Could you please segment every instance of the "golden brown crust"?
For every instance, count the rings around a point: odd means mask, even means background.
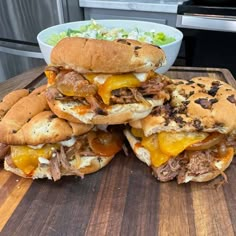
[[[25,89],[18,89],[20,90],[13,91],[8,94],[4,97],[0,103],[0,120],[1,120],[9,109],[20,99],[28,95],[29,94],[29,90]]]
[[[222,133],[228,133],[236,129],[236,121],[231,117],[236,117],[236,90],[228,84],[216,79],[207,77],[197,77],[187,81],[182,81],[178,80],[176,88],[172,93],[170,101],[171,105],[171,109],[175,111],[171,116],[163,112],[152,112],[152,114],[145,118],[137,124],[134,122],[130,124],[133,126],[141,126],[147,136],[162,131],[194,131],[202,130],[208,132],[216,131]]]
[[[50,111],[46,99],[45,95],[45,91],[46,85],[34,90],[31,94],[28,94],[28,96],[24,96],[18,100],[15,99],[11,104],[11,108],[5,114],[0,123],[1,136],[0,137],[0,142],[3,143],[15,145],[25,145],[23,144],[36,145],[46,143],[54,143],[68,139],[74,136],[80,135],[89,131],[92,127],[92,125],[79,124],[73,123],[57,117]],[[11,99],[11,95],[14,97],[17,92],[8,94],[8,99]]]
[[[93,127],[90,125],[74,124],[72,125],[77,126],[73,129],[69,122],[63,119],[57,117],[50,111],[44,111],[37,114],[31,118],[29,122],[25,123],[17,132],[12,132],[12,129],[7,130],[5,125],[2,130],[3,136],[0,140],[4,143],[8,143],[16,145],[22,145],[26,144],[31,145],[36,145],[46,143],[55,143],[60,141],[69,139],[73,136],[80,135],[89,131]],[[1,123],[0,126],[1,129]]]
[[[45,97],[45,91],[40,92],[42,93],[36,94],[38,93],[31,94],[28,96],[26,96],[17,101],[16,102],[9,110],[2,119],[0,123],[1,130],[6,128],[11,127],[12,133],[16,132],[33,117],[39,113],[45,110],[49,110],[49,109],[46,98]]]
[[[156,69],[165,63],[165,55],[162,49],[150,44],[143,43],[133,40],[119,39],[121,40],[111,41],[81,38],[77,37],[73,37],[71,38],[66,38],[60,41],[54,48],[51,54],[51,63],[57,66],[61,66],[75,70],[81,73],[115,73],[138,72],[147,72]]]

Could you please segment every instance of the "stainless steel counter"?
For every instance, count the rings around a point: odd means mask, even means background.
[[[180,4],[184,2],[184,0],[134,0],[136,1],[130,0],[80,0],[80,5],[81,7],[92,8],[113,9],[120,10],[128,10],[139,11],[152,12],[173,13],[177,13],[177,8],[178,4]]]

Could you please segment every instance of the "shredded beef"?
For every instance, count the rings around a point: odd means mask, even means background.
[[[232,135],[232,134],[227,136],[227,138],[223,140],[215,146],[210,149],[206,150],[196,151],[185,151],[179,154],[177,157],[169,159],[168,161],[159,167],[153,167],[153,173],[156,178],[162,182],[166,182],[171,180],[177,178],[178,183],[184,183],[186,176],[198,176],[216,170],[216,166],[213,165],[214,161],[220,160],[218,155],[224,154],[227,148],[227,147],[231,147],[236,148],[236,134]]]
[[[132,91],[128,88],[120,88],[122,89],[117,89],[112,91],[112,95],[110,99],[110,103],[113,104],[124,104],[135,103],[136,101],[135,97]],[[136,90],[135,88],[134,90]]]
[[[203,151],[199,151],[187,152],[187,150],[184,154],[186,159],[187,158],[188,159],[188,163],[186,164],[181,168],[177,178],[178,183],[184,183],[184,182],[186,175],[191,176],[197,176],[214,171],[215,169],[213,163],[217,158],[217,152],[213,150],[207,150]],[[178,158],[182,158],[180,155]]]
[[[107,111],[105,111],[100,101],[100,99],[95,96],[87,96],[89,97],[85,97],[86,101],[90,104],[90,109],[96,112],[96,114],[105,115],[107,114]]]
[[[56,181],[60,179],[62,174],[67,175],[76,175],[82,177],[83,177],[83,174],[75,167],[71,166],[69,160],[72,160],[74,158],[76,150],[76,146],[74,145],[72,149],[72,147],[68,149],[68,152],[67,152],[63,146],[61,146],[60,151],[57,151],[52,157],[50,161],[50,170],[53,180]],[[69,156],[68,158],[67,153],[69,154]]]
[[[162,165],[159,167],[153,167],[153,174],[156,178],[162,182],[166,182],[171,180],[175,178],[179,173],[180,167],[179,160],[176,158],[172,158],[168,160],[168,162],[163,165]]]
[[[55,156],[54,154],[50,161],[50,166],[49,164],[51,174],[54,181],[56,181],[60,179],[61,178],[60,163],[59,158],[60,160],[59,155],[59,154],[58,152]]]
[[[164,89],[163,88],[167,85],[164,81],[159,80],[161,79],[157,77],[153,78],[152,78],[144,82],[142,82],[140,87],[139,90],[144,96],[146,95],[151,96],[149,95],[154,95],[160,91]]]
[[[83,177],[83,174],[76,168],[71,166],[68,160],[67,161],[67,157],[63,146],[61,146],[60,152],[59,156],[62,167],[64,168],[65,174],[69,173],[70,175],[73,174],[77,175],[78,176]]]

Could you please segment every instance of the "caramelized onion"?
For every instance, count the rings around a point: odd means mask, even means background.
[[[69,96],[73,96],[84,97],[96,95],[97,89],[96,85],[91,84],[81,75],[80,74],[73,71],[62,71],[57,75],[56,80],[56,86],[59,91],[64,95]]]
[[[218,148],[218,152],[220,156],[220,157],[224,157],[225,156],[227,152],[227,148],[225,143],[221,143]]]
[[[98,155],[103,156],[112,156],[114,155],[121,150],[123,144],[123,140],[119,133],[114,133],[110,132],[100,131],[94,132],[96,131],[92,131],[88,133],[88,139],[89,145],[93,152]]]
[[[205,150],[210,148],[218,144],[223,140],[225,136],[224,134],[220,134],[220,133],[215,132],[213,133],[212,133],[206,138],[202,141],[197,143],[193,144],[186,148],[186,150],[196,151],[199,150]]]

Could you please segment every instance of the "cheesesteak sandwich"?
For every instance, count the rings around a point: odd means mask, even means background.
[[[230,164],[234,156],[236,144],[236,90],[229,85],[219,80],[206,77],[197,77],[187,81],[176,80],[176,89],[172,92],[170,100],[161,106],[154,108],[149,116],[139,121],[130,122],[131,128],[125,129],[125,134],[129,142],[137,157],[151,167],[154,175],[159,180],[165,182],[177,178],[178,183],[185,183],[191,181],[202,182],[211,180],[221,174],[226,178],[223,172]]]
[[[45,95],[46,86],[43,86],[31,92],[26,89],[17,90],[10,93],[4,97],[0,104],[0,129],[1,133],[0,140],[0,149],[1,157],[5,157],[4,165],[5,169],[21,176],[35,179],[40,178],[47,178],[55,181],[60,179],[63,175],[77,175],[83,177],[84,174],[88,174],[97,171],[109,163],[122,146],[122,138],[117,131],[111,130],[101,130],[92,125],[75,123],[59,118],[49,109]]]
[[[51,65],[46,68],[45,72],[48,79],[47,99],[50,107],[55,114],[60,117],[75,122],[79,122],[91,124],[120,124],[145,117],[150,113],[153,107],[161,105],[170,97],[168,91],[171,80],[154,72],[155,69],[161,66],[165,63],[165,55],[162,49],[152,45],[143,43],[133,40],[120,39],[115,41],[88,39],[75,37],[62,39],[53,49],[51,55]]]

